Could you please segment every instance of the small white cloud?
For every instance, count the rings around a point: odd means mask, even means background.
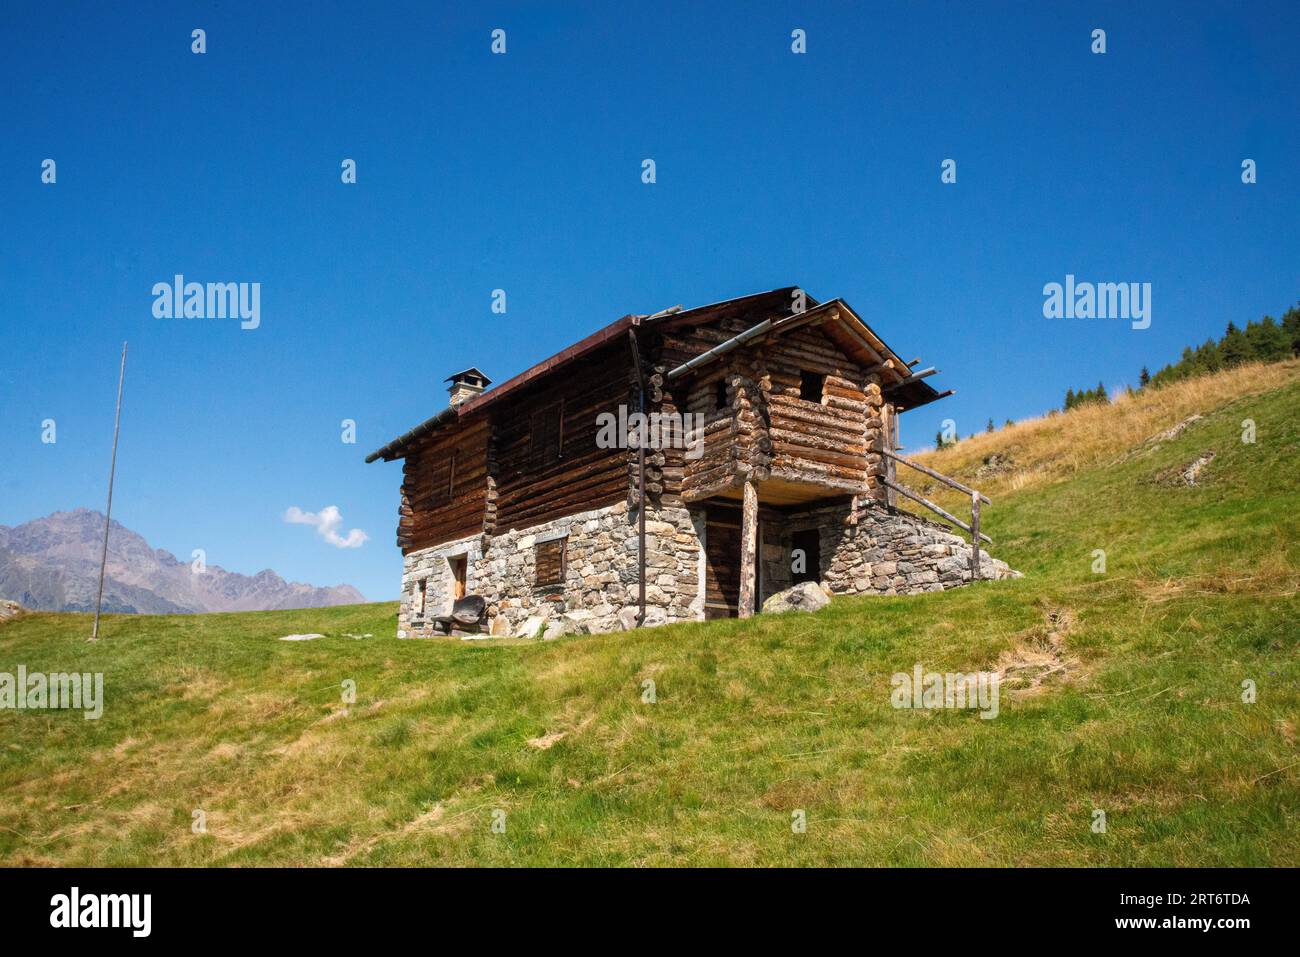
[[[330,505],[318,513],[306,512],[295,506],[290,507],[284,514],[284,521],[295,524],[304,524],[314,526],[319,536],[332,545],[339,548],[358,548],[368,539],[368,535],[360,529],[352,528],[345,537],[338,533],[343,521],[341,514],[337,506]]]

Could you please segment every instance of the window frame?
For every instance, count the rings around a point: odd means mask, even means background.
[[[427,605],[427,590],[429,578],[427,576],[415,580],[413,593],[412,614],[412,619],[421,619],[425,616]]]
[[[799,399],[821,405],[824,403],[827,374],[805,369],[800,369],[800,390]],[[807,393],[812,390],[808,389],[809,382],[815,382],[816,397],[812,398]]]
[[[567,577],[567,535],[563,535],[534,543],[534,586],[540,588],[550,588],[564,585]],[[553,547],[558,548],[555,577],[543,580],[541,576],[542,562],[542,548]]]
[[[730,408],[729,395],[729,389],[726,377],[724,376],[714,382],[713,387],[713,392],[715,411],[723,411]]]

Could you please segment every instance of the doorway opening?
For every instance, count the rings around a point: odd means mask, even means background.
[[[466,594],[467,572],[467,557],[463,555],[448,558],[448,563],[453,576],[452,595],[453,601],[463,598]]]
[[[792,533],[792,577],[794,585],[809,582],[820,583],[820,529],[813,528]]]

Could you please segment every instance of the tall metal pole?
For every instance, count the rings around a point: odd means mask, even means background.
[[[109,533],[116,457],[120,424],[121,405],[127,349],[127,343],[124,341],[122,353],[116,404],[114,433],[111,460],[105,521],[94,623],[90,641],[98,640],[99,627]]]

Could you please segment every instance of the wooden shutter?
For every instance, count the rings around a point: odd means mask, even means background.
[[[562,404],[556,403],[539,410],[532,415],[530,424],[531,430],[530,460],[532,468],[540,468],[559,460],[561,452],[561,426]]]
[[[566,539],[560,538],[548,542],[538,543],[535,547],[535,578],[537,586],[563,584],[564,580],[565,549]]]

